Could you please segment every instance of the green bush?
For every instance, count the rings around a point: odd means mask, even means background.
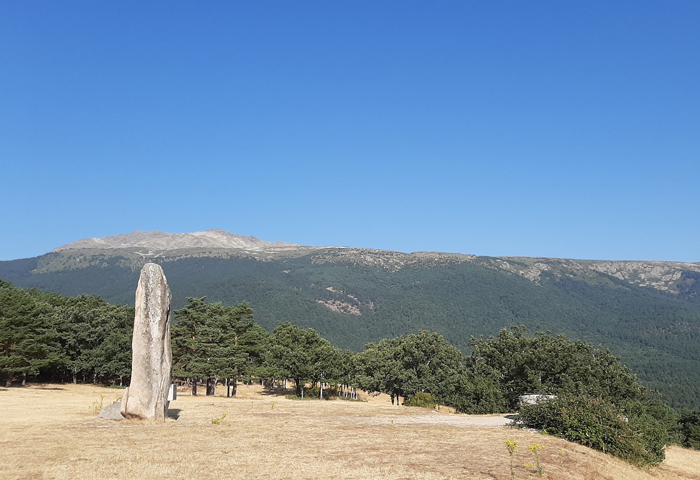
[[[645,411],[642,403],[627,411],[616,405],[601,399],[582,396],[565,396],[521,408],[518,420],[522,427],[534,428],[579,444],[611,454],[638,466],[656,465],[665,459],[664,448],[668,439],[668,432],[664,424]]]
[[[413,395],[409,397],[402,403],[406,406],[427,408],[432,410],[437,404],[437,400],[432,394],[423,392],[418,392]]]
[[[457,394],[451,398],[447,399],[446,404],[452,406],[460,413],[475,414],[505,413],[512,411],[507,400],[499,388],[498,382],[493,375],[474,375],[473,378],[463,384]]]
[[[700,451],[700,411],[696,411],[691,413],[684,413],[679,421],[682,439],[682,445],[688,448],[692,448]]]

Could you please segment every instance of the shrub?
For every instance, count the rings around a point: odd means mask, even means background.
[[[462,385],[457,395],[447,399],[446,404],[453,406],[459,413],[476,414],[502,413],[512,411],[509,406],[509,403],[500,390],[497,379],[492,375],[475,375],[468,381]]]
[[[212,424],[219,425],[221,425],[223,422],[227,415],[227,413],[224,413],[220,416],[222,417],[215,418],[211,420]]]
[[[683,414],[679,423],[681,432],[682,440],[681,442],[683,446],[695,449],[700,451],[700,411],[695,411],[695,412]]]
[[[102,410],[104,407],[103,402],[104,404],[104,395],[100,394],[100,398],[91,404],[90,408],[90,412],[95,414],[99,414]]]
[[[616,405],[601,399],[582,396],[563,396],[534,405],[523,406],[519,414],[519,422],[521,426],[543,430],[550,434],[611,454],[638,466],[655,465],[664,460],[664,448],[668,438],[668,433],[664,424],[645,412],[642,405],[636,405],[633,412],[624,410]]]
[[[417,392],[412,396],[408,397],[404,402],[404,406],[419,407],[431,409],[433,408],[438,404],[435,398],[432,394],[423,392]]]
[[[509,458],[510,462],[509,463],[511,478],[512,480],[515,478],[514,467],[514,456],[516,452],[517,454],[517,449],[518,441],[512,441],[508,438],[505,442],[505,444],[509,454]]]

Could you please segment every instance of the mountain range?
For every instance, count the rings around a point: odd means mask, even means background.
[[[700,263],[633,261],[617,261],[514,257],[492,257],[434,252],[407,253],[348,247],[315,247],[262,240],[218,230],[192,233],[136,232],[110,237],[78,240],[39,257],[0,262],[0,277],[21,287],[42,289],[68,295],[97,294],[113,303],[133,303],[140,267],[147,262],[161,263],[173,292],[175,308],[181,308],[191,296],[231,304],[246,300],[255,310],[256,320],[268,330],[285,321],[312,328],[341,348],[361,349],[365,343],[425,329],[438,332],[467,352],[471,336],[494,335],[511,325],[525,325],[531,331],[547,331],[606,346],[619,356],[651,387],[662,392],[670,403],[679,407],[700,407]]]

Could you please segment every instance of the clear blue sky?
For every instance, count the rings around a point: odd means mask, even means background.
[[[700,261],[700,1],[660,1],[313,1],[20,1],[0,4],[0,162],[2,183],[0,260],[37,256],[74,240],[145,230],[188,232],[216,228],[269,240],[314,245],[340,245],[396,250],[580,258]]]

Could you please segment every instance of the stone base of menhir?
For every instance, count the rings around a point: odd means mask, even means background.
[[[125,418],[121,414],[121,401],[112,404],[107,406],[102,409],[98,415],[98,418],[106,420],[122,420]]]
[[[160,421],[165,421],[169,402],[168,397],[171,379],[172,358],[170,340],[170,321],[171,293],[162,269],[159,265],[148,263],[142,269],[136,294],[134,329],[132,344],[132,373],[130,385],[124,393],[121,403],[120,413],[124,418]]]

